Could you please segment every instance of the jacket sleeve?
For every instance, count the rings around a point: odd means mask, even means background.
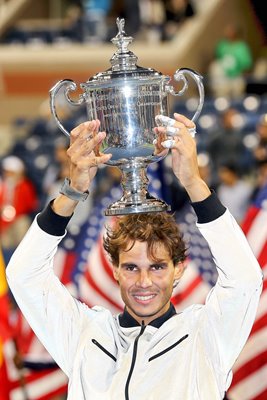
[[[213,356],[217,361],[217,366],[223,374],[228,374],[246,342],[254,322],[261,292],[263,276],[259,265],[240,227],[227,209],[221,216],[210,222],[197,224],[200,231],[209,244],[214,259],[218,270],[218,279],[216,284],[212,289],[207,297],[205,306],[203,310],[205,316],[203,326],[210,353],[217,354]]]
[[[72,297],[68,290],[63,286],[55,275],[53,269],[53,259],[59,243],[63,236],[59,236],[50,234],[41,229],[37,222],[37,217],[22,241],[14,253],[7,267],[7,277],[10,288],[19,307],[25,316],[35,333],[39,338],[53,358],[66,374],[69,375],[72,365],[80,333],[88,318],[93,318],[97,313]]]

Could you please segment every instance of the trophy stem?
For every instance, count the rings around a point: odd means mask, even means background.
[[[152,196],[148,191],[148,185],[149,181],[146,172],[146,165],[143,163],[136,163],[134,160],[133,162],[118,166],[120,167],[122,174],[121,184],[123,191],[123,195],[120,200],[110,205],[105,211],[105,215],[109,216],[116,215],[125,215],[134,213],[155,212],[170,211],[170,206],[163,201]]]

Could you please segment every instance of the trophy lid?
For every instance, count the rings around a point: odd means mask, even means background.
[[[136,64],[138,57],[131,51],[129,51],[128,47],[134,39],[130,36],[127,37],[124,29],[125,23],[124,19],[117,18],[116,23],[117,23],[118,31],[117,35],[111,39],[112,43],[117,46],[118,50],[114,53],[110,61],[112,66],[112,71],[125,71],[134,70],[137,68]]]
[[[121,78],[144,79],[148,78],[149,79],[153,78],[158,79],[162,76],[161,72],[156,71],[152,68],[145,68],[141,67],[136,64],[138,59],[134,53],[127,48],[132,43],[133,39],[131,36],[127,36],[124,29],[125,24],[125,20],[122,18],[117,18],[116,23],[117,23],[118,31],[117,35],[113,38],[111,40],[112,43],[118,47],[117,51],[115,52],[110,60],[111,68],[103,72],[99,72],[88,80],[86,86],[91,83],[96,84],[107,83],[114,79]]]

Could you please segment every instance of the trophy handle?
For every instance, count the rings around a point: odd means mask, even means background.
[[[62,87],[66,87],[64,93],[65,97],[70,104],[75,106],[83,104],[85,102],[85,98],[81,95],[79,100],[77,101],[73,101],[69,96],[69,91],[74,91],[77,89],[77,85],[73,80],[67,79],[63,79],[65,80],[61,80],[54,85],[49,91],[50,95],[50,108],[53,115],[59,128],[65,135],[69,137],[71,135],[70,134],[65,128],[60,121],[57,114],[55,103],[56,97],[58,93],[58,92]]]
[[[175,81],[183,81],[183,86],[181,90],[177,92],[172,85],[167,85],[166,89],[169,93],[175,96],[180,96],[184,94],[184,93],[188,88],[188,81],[185,75],[187,74],[193,78],[197,85],[199,94],[199,101],[196,112],[192,118],[192,121],[196,121],[203,107],[204,101],[204,88],[202,80],[203,78],[201,75],[191,69],[187,68],[182,68],[180,69],[179,69],[175,72],[174,77]]]

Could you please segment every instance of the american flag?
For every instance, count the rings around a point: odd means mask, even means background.
[[[8,287],[6,279],[5,272],[4,260],[0,247],[0,380],[1,384],[0,389],[0,400],[8,400],[9,394],[9,383],[10,383],[8,378],[5,357],[5,348],[10,339],[11,334],[10,330],[9,321],[9,311],[10,311],[8,295]]]
[[[210,289],[215,283],[217,278],[217,271],[207,242],[200,233],[196,225],[196,216],[191,205],[189,203],[176,213],[176,219],[185,242],[188,249],[188,266],[179,284],[173,294],[172,301],[177,311],[181,311],[186,307],[192,304],[203,304]]]
[[[7,374],[9,382],[9,395],[8,400],[52,400],[56,395],[66,394],[67,390],[67,377],[63,372],[56,364],[39,340],[18,308],[14,308],[10,315],[10,325],[12,328],[12,339],[7,342],[4,349]],[[58,277],[72,290],[73,286],[69,279],[72,266],[73,255],[70,252],[64,259],[64,268],[62,268],[61,258],[63,254],[59,251],[56,257],[55,267],[55,271]],[[15,357],[19,363],[14,363]]]
[[[242,228],[253,251],[262,269],[264,277],[263,290],[256,316],[255,322],[248,340],[236,362],[233,370],[234,374],[232,384],[228,393],[229,400],[267,400],[267,184],[259,193],[255,201],[248,210],[247,214],[242,224]]]
[[[9,400],[49,400],[58,395],[65,394],[67,390],[67,377],[54,362],[36,336],[19,310],[16,316],[18,322],[16,327],[18,335],[14,335],[14,341],[8,343],[5,349],[6,362],[10,386]],[[21,368],[17,368],[14,362],[14,357],[18,349],[25,365]]]

